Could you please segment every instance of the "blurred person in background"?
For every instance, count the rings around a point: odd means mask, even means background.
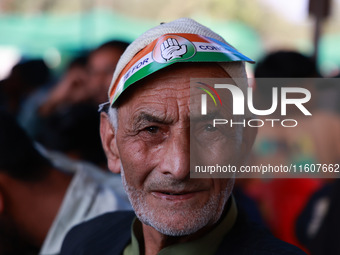
[[[291,104],[292,109],[286,110],[290,114],[286,116],[297,120],[299,124],[294,129],[284,128],[269,128],[260,133],[258,139],[263,141],[270,136],[272,130],[278,144],[273,143],[271,153],[280,152],[284,153],[284,159],[291,163],[301,164],[308,163],[337,163],[340,159],[340,136],[338,131],[340,126],[340,119],[338,115],[333,112],[320,109],[319,90],[320,86],[327,85],[326,81],[323,83],[321,79],[310,79],[320,77],[313,61],[309,58],[299,53],[295,52],[280,51],[267,55],[256,67],[255,74],[255,78],[298,78],[311,78],[309,79],[299,79],[304,83],[297,83],[299,86],[309,90],[311,94],[311,100],[305,104],[306,108],[312,113],[312,117],[304,116],[299,109]],[[281,86],[296,86],[296,84],[286,84],[282,85],[279,81],[276,84],[268,83],[264,85],[261,83],[257,83],[256,91],[260,101],[266,104],[266,107],[272,103],[272,87],[278,87],[280,92]],[[259,147],[258,156],[261,157],[261,151]],[[264,139],[260,138],[263,133]],[[276,160],[279,158],[274,155]]]
[[[289,114],[286,118],[292,118],[298,120],[298,125],[293,128],[286,128],[279,125],[275,127],[265,126],[259,128],[258,136],[254,148],[253,158],[251,164],[256,165],[264,164],[279,165],[326,163],[338,163],[340,158],[340,121],[338,116],[329,112],[318,110],[318,94],[315,84],[305,83],[300,85],[311,91],[312,99],[304,105],[313,115],[305,117],[295,106],[288,110]],[[299,245],[295,232],[296,219],[306,204],[312,193],[322,186],[322,180],[309,178],[311,179],[284,179],[258,180],[248,183],[247,193],[257,201],[270,228],[277,237],[292,244]],[[285,51],[280,51],[269,54],[257,64],[254,78],[276,78],[275,83],[262,82],[258,79],[256,85],[257,101],[260,109],[269,109],[272,103],[272,87],[279,87],[288,85],[286,84],[281,85],[278,78],[315,78],[320,77],[313,61],[309,58],[297,52]],[[271,115],[272,118],[283,118],[278,115]]]
[[[340,74],[338,74],[335,76],[329,77],[333,79],[328,79],[329,84],[322,84],[322,86],[319,86],[320,95],[319,98],[319,104],[321,109],[327,111],[333,112],[339,115],[340,113],[340,99],[339,101],[340,95],[340,88],[338,80],[339,80],[340,76]]]
[[[110,85],[112,79],[112,75],[115,69],[117,64],[120,57],[127,47],[128,43],[120,41],[112,41],[105,43],[92,52],[89,57],[88,68],[89,78],[88,82],[89,94],[93,103],[98,104],[105,102],[107,99],[107,91]]]
[[[2,94],[2,107],[13,114],[18,115],[22,109],[22,105],[26,99],[44,85],[49,82],[51,77],[49,69],[43,60],[39,59],[34,59],[32,60],[22,60],[12,68],[11,72],[8,78],[5,79],[0,82],[0,90]]]
[[[102,148],[99,132],[99,126],[100,120],[97,107],[91,104],[85,103],[78,103],[53,112],[42,118],[40,122],[39,131],[34,139],[50,151],[50,154],[57,154],[62,155],[71,159],[90,162],[106,170],[107,168],[106,157]]]
[[[55,87],[46,99],[45,103],[39,108],[39,124],[33,137],[47,148],[53,151],[54,156],[59,152],[67,156],[60,159],[69,157],[73,159],[91,162],[102,168],[106,169],[106,158],[101,146],[99,134],[99,115],[97,111],[97,106],[105,100],[107,90],[112,78],[112,74],[122,53],[129,44],[121,41],[113,40],[105,43],[92,51],[88,57],[80,57],[71,62],[60,82]]]
[[[340,235],[339,229],[340,221],[339,217],[340,213],[340,205],[339,201],[340,197],[340,178],[330,183],[328,183],[314,193],[309,200],[307,204],[297,219],[296,228],[296,232],[298,239],[308,250],[311,255],[340,254],[340,247],[339,243]]]
[[[38,150],[32,141],[9,114],[1,110],[0,115],[0,237],[0,254],[13,255],[37,254],[38,252],[43,255],[58,254],[65,234],[71,227],[78,223],[108,211],[129,209],[130,205],[124,192],[119,176],[100,170],[92,165],[78,162],[74,162],[67,164],[61,164],[52,157],[41,148]]]
[[[38,125],[35,125],[34,139],[38,141],[50,151],[50,154],[59,155],[61,161],[70,158],[83,161],[88,161],[106,170],[106,158],[101,146],[99,134],[99,115],[97,111],[98,104],[102,103],[106,97],[106,92],[111,81],[113,72],[122,53],[129,44],[121,41],[114,40],[105,43],[90,53],[88,57],[79,57],[72,61],[60,81],[49,94],[45,101],[41,106],[38,113],[39,119]]]
[[[340,221],[339,217],[340,213],[340,179],[331,180],[315,192],[310,198],[305,207],[297,218],[296,229],[296,234],[299,241],[302,244],[306,247],[311,255],[336,254],[340,254],[340,247],[339,243],[340,235],[339,229]],[[320,109],[332,112],[338,115],[340,114],[340,87],[337,81],[340,75],[336,75],[332,80],[327,79],[330,84],[320,88],[321,93],[320,100]],[[340,158],[338,162],[340,165]]]
[[[84,54],[76,57],[69,63],[60,80],[49,93],[46,97],[43,103],[39,108],[38,115],[45,117],[54,112],[61,111],[77,102],[81,102],[84,97],[87,97],[83,94],[87,92],[85,86],[88,79],[87,66],[88,56]]]
[[[45,116],[56,110],[56,109],[82,102],[90,103],[96,105],[103,103],[106,99],[106,92],[110,84],[112,78],[112,74],[122,53],[128,45],[128,43],[121,41],[114,40],[105,43],[90,53],[86,66],[81,64],[77,65],[71,65],[62,79],[51,92],[45,102],[40,108],[40,113]]]
[[[23,60],[14,66],[8,78],[0,82],[0,95],[1,93],[0,104],[5,109],[15,115],[22,126],[31,134],[33,134],[37,124],[36,117],[36,113],[38,108],[44,100],[51,84],[52,78],[50,70],[42,59],[34,59],[30,60]]]

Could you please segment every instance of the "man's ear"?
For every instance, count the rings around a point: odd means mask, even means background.
[[[105,153],[108,161],[108,167],[112,172],[116,173],[120,173],[120,169],[121,163],[119,153],[116,142],[116,137],[114,128],[111,124],[109,118],[109,116],[105,113],[101,113],[100,118],[100,132],[102,144]]]

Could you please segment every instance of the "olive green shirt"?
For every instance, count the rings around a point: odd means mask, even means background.
[[[158,255],[195,255],[199,254],[212,255],[216,252],[225,235],[230,231],[234,224],[236,220],[237,216],[237,207],[234,199],[231,195],[231,202],[230,209],[224,217],[222,221],[211,231],[207,234],[200,238],[190,242],[177,244],[166,247],[159,252]],[[143,242],[143,236],[142,223],[136,218],[132,221],[131,232],[132,237],[131,242],[124,250],[123,255],[140,255],[139,242]]]

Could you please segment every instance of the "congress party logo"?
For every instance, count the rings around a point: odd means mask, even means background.
[[[167,63],[179,61],[188,59],[194,56],[196,52],[194,45],[190,41],[183,37],[175,35],[167,35],[160,38],[157,43],[152,53],[152,56],[155,61],[159,63]]]

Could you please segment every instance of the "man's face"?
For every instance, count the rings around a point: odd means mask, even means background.
[[[234,179],[190,179],[190,78],[198,77],[211,78],[224,78],[228,75],[218,65],[210,64],[196,64],[182,65],[178,64],[160,71],[134,86],[134,91],[126,97],[118,110],[118,129],[112,143],[116,156],[120,159],[122,175],[124,185],[137,216],[144,224],[149,225],[165,235],[176,236],[188,235],[210,227],[221,217],[225,204],[229,197],[234,183]],[[231,158],[225,151],[220,151],[218,155],[211,155],[215,157],[222,157]],[[207,128],[206,132],[213,131]]]
[[[118,48],[117,49],[113,48],[106,48],[95,51],[91,54],[89,60],[89,78],[88,85],[92,95],[95,97],[96,102],[100,103],[104,102],[107,98],[107,91],[109,87],[112,78],[112,74],[116,67],[118,61],[122,53],[122,50]]]

